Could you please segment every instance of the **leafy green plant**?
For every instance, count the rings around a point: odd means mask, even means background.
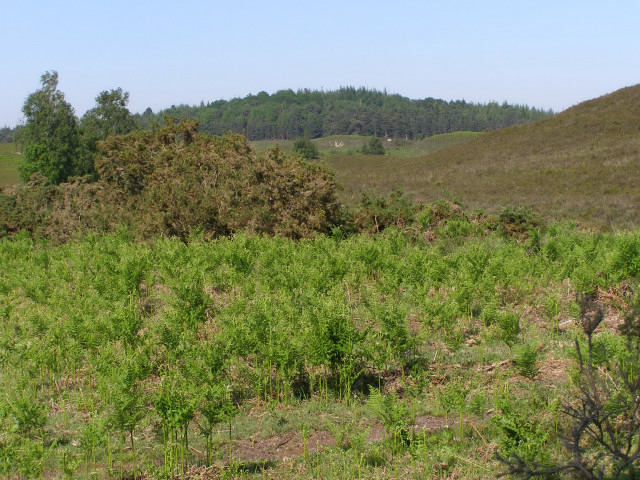
[[[515,349],[514,365],[517,371],[523,376],[531,380],[534,380],[540,370],[539,357],[539,352],[538,348],[529,343],[526,343]]]
[[[448,384],[446,388],[440,391],[437,398],[445,413],[445,417],[448,424],[449,414],[457,411],[458,415],[460,438],[462,441],[464,438],[464,421],[463,414],[467,399],[470,389],[466,386],[458,384],[452,382]]]
[[[511,349],[518,339],[521,330],[520,327],[520,319],[517,313],[509,311],[501,311],[498,315],[499,335],[500,339]]]
[[[374,413],[383,423],[390,443],[393,449],[397,451],[402,449],[409,445],[411,438],[411,429],[412,419],[407,408],[395,393],[383,394],[377,389],[372,387],[367,404]]]
[[[74,475],[80,464],[82,460],[80,457],[76,457],[72,455],[67,451],[64,451],[61,458],[59,460],[61,468],[65,476],[65,479],[71,479]]]
[[[121,463],[120,472],[122,477],[124,465],[124,445],[128,434],[132,453],[134,478],[137,478],[136,463],[136,454],[134,436],[134,431],[145,416],[144,401],[139,378],[142,372],[135,356],[129,358],[113,372],[113,376],[105,392],[108,396],[109,412],[109,421],[112,427],[121,433],[122,437],[120,448]]]
[[[501,432],[500,443],[500,458],[520,458],[525,462],[535,462],[543,465],[548,464],[550,460],[548,452],[544,447],[549,440],[549,434],[540,423],[515,407],[510,399],[502,396],[497,403],[502,412],[491,419]]]
[[[320,154],[317,147],[310,139],[305,137],[302,137],[294,142],[292,149],[293,153],[300,155],[303,158],[308,160],[311,159],[316,159],[320,158]]]
[[[35,394],[27,389],[19,393],[15,392],[11,394],[7,392],[4,399],[8,407],[8,412],[15,422],[15,429],[22,435],[33,438],[42,437],[42,431],[47,422],[47,418],[48,413],[45,405],[40,402]]]
[[[213,438],[216,426],[226,421],[229,421],[237,411],[231,400],[229,387],[221,384],[208,385],[198,403],[198,409],[202,417],[202,421],[197,424],[201,434],[205,437],[206,443],[206,458],[207,466],[211,465],[213,458]]]

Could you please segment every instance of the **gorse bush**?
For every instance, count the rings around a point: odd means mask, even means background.
[[[241,230],[299,238],[329,231],[337,212],[336,187],[332,173],[321,165],[313,165],[275,149],[263,154],[256,154],[241,135],[210,137],[198,135],[196,123],[185,120],[179,123],[166,119],[166,125],[147,131],[134,132],[124,136],[112,136],[99,143],[95,167],[99,180],[95,183],[79,180],[53,187],[45,178],[34,178],[14,194],[2,196],[0,230],[10,234],[24,228],[37,235],[65,239],[86,231],[113,231],[125,225],[143,239],[158,235],[173,236],[185,239],[195,234],[202,234],[207,238],[230,234]]]
[[[393,192],[387,197],[378,196],[372,191],[368,190],[362,193],[362,198],[360,204],[353,212],[353,218],[349,222],[355,231],[377,233],[391,226],[406,227],[414,222],[414,216],[418,208],[400,189]]]
[[[519,241],[526,240],[531,236],[535,236],[538,229],[544,225],[543,219],[539,212],[529,207],[521,206],[507,206],[498,212],[498,231],[506,237],[515,239]]]
[[[101,145],[102,155],[96,160],[96,169],[102,181],[108,186],[113,197],[110,202],[130,224],[135,223],[145,235],[160,234],[185,238],[200,230],[207,236],[226,234],[245,229],[259,233],[274,233],[297,238],[328,231],[336,208],[335,185],[331,174],[322,167],[305,163],[276,149],[259,156],[252,152],[244,137],[237,135],[209,138],[197,136],[196,124],[186,121],[176,124],[169,121],[167,125],[152,132],[139,132],[126,137],[112,137]],[[122,195],[127,201],[122,205]]]

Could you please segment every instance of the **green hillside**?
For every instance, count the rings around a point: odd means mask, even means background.
[[[521,203],[535,206],[549,217],[575,219],[586,224],[616,227],[638,225],[640,217],[640,178],[635,174],[640,166],[640,85],[622,89],[611,94],[582,103],[550,118],[489,133],[471,141],[423,157],[401,159],[389,157],[371,159],[361,158],[356,161],[342,158],[330,162],[338,172],[338,179],[345,187],[342,198],[349,202],[358,201],[362,188],[371,188],[382,193],[401,187],[416,198],[429,201],[446,196],[458,198],[470,209],[481,208],[491,211],[509,203]]]

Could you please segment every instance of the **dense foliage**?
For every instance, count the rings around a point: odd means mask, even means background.
[[[95,172],[95,159],[98,149],[97,142],[107,139],[110,135],[125,135],[137,128],[133,118],[127,107],[129,99],[129,93],[120,88],[102,92],[96,97],[96,105],[85,113],[81,119],[83,155],[85,164],[83,170],[90,174]]]
[[[178,105],[165,110],[154,116],[150,111],[136,117],[141,125],[149,125],[153,118],[159,120],[165,115],[180,118],[184,116],[198,121],[204,131],[219,135],[229,130],[238,133],[245,133],[249,140],[274,139],[296,139],[303,136],[315,138],[339,134],[356,134],[366,136],[408,137],[413,138],[460,131],[487,131],[548,117],[551,112],[525,106],[492,103],[486,104],[475,104],[462,101],[447,101],[430,98],[417,100],[369,89],[348,87],[335,91],[283,90],[271,95],[264,92],[228,101],[222,100],[196,106]]]
[[[385,150],[381,140],[376,137],[372,137],[368,142],[364,144],[360,152],[365,155],[385,155]]]
[[[320,158],[320,154],[317,147],[308,137],[302,137],[297,140],[293,143],[292,151],[300,156],[305,159],[316,159]]]
[[[123,226],[143,238],[159,235],[187,238],[198,231],[208,237],[225,235],[242,230],[259,233],[276,234],[297,238],[329,231],[335,222],[338,206],[335,195],[336,189],[332,173],[324,167],[307,163],[296,156],[289,156],[276,149],[257,155],[241,135],[229,134],[222,137],[199,136],[196,124],[187,120],[177,123],[167,120],[166,125],[152,130],[136,131],[124,136],[111,136],[99,143],[95,167],[98,180],[93,182],[86,177],[56,186],[43,175],[33,175],[30,181],[7,194],[0,194],[0,235],[25,230],[35,235],[64,240],[86,231],[102,232],[115,230]]]
[[[35,174],[39,174],[55,185],[65,182],[71,177],[95,174],[94,164],[98,141],[106,139],[110,135],[122,135],[131,131],[136,127],[132,117],[126,106],[128,102],[128,93],[119,89],[101,92],[96,98],[96,106],[88,111],[79,121],[72,106],[65,100],[64,93],[58,89],[58,72],[52,71],[42,75],[41,79],[42,87],[28,96],[23,106],[25,124],[18,131],[18,139],[23,149],[24,159],[19,168],[22,181],[26,182]]]
[[[639,233],[590,234],[554,225],[542,236],[537,252],[485,230],[458,211],[441,204],[424,209],[423,220],[440,240],[412,240],[392,227],[377,237],[353,236],[341,241],[324,236],[299,241],[242,234],[214,241],[161,239],[145,244],[132,243],[123,232],[57,246],[23,237],[0,240],[0,391],[0,475],[34,477],[88,476],[130,478],[144,470],[155,477],[171,478],[192,464],[215,464],[242,470],[248,478],[396,478],[395,464],[413,475],[427,476],[434,472],[458,478],[486,478],[500,468],[490,460],[495,449],[546,465],[564,456],[557,438],[567,429],[556,407],[571,395],[572,384],[546,374],[540,382],[537,365],[557,365],[576,334],[585,343],[577,328],[564,333],[558,327],[559,319],[580,320],[580,309],[572,299],[576,290],[610,295],[613,308],[625,308],[613,294],[635,289],[640,261]],[[289,439],[331,429],[335,446],[283,463],[239,463],[236,446],[263,442],[262,419],[273,418],[273,425]],[[601,330],[594,339],[594,363],[607,372],[610,360],[635,361],[613,333]],[[519,346],[547,344],[524,378],[508,367],[512,355],[521,355]],[[416,414],[465,420],[434,431],[417,427]],[[367,437],[368,426],[378,418],[386,432],[376,440]],[[354,405],[346,419],[333,409],[330,405]],[[301,421],[286,416],[299,408]],[[372,413],[363,419],[359,404]]]
[[[78,161],[79,155],[80,133],[78,123],[73,108],[65,99],[64,95],[58,88],[58,75],[56,71],[43,74],[41,78],[42,88],[28,96],[23,107],[26,122],[20,134],[20,141],[24,147],[24,160],[20,167],[20,174],[23,181],[27,180],[35,173],[39,173],[49,179],[52,183],[56,184],[66,181],[71,175],[84,174]]]

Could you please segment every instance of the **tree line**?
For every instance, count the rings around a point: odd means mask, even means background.
[[[173,106],[156,114],[149,109],[142,114],[135,115],[136,121],[142,126],[149,125],[167,115],[180,118],[185,117],[198,121],[201,129],[215,135],[219,135],[227,131],[245,134],[249,140],[315,138],[338,134],[388,137],[421,138],[439,134],[461,131],[488,131],[537,120],[554,114],[551,110],[544,110],[521,105],[500,104],[493,102],[485,104],[471,103],[462,100],[449,102],[432,98],[416,100],[374,89],[343,87],[336,91],[282,90],[270,95],[265,92],[225,101],[221,100],[196,106],[183,105]]]
[[[15,139],[16,131],[17,127],[15,128],[11,128],[7,126],[0,128],[0,143],[9,143],[14,141]]]

